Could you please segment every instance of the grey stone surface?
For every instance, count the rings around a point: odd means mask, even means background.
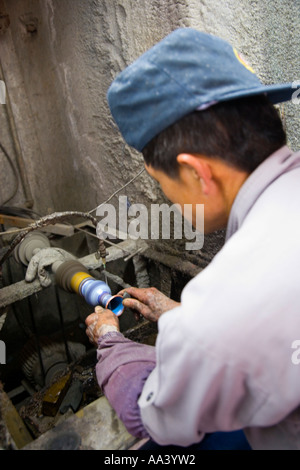
[[[76,413],[61,422],[54,428],[43,434],[37,439],[23,448],[23,450],[125,450],[131,447],[137,440],[127,432],[123,424],[118,418],[116,414],[109,404],[105,397],[101,397]]]

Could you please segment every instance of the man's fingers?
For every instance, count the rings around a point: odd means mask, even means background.
[[[142,315],[146,314],[148,311],[149,310],[148,307],[143,304],[143,303],[136,299],[129,299],[129,298],[123,300],[123,304],[124,306],[136,311]]]
[[[104,312],[105,310],[104,308],[100,306],[96,306],[95,308],[95,312],[96,314],[100,314]]]
[[[89,340],[92,344],[95,344],[94,336],[92,331],[88,328],[86,330],[86,334]]]
[[[122,295],[120,296],[124,295],[124,294],[127,290],[127,289],[123,289],[116,294],[118,295]]]
[[[122,303],[123,303],[124,307],[131,308],[129,309],[139,310],[139,307],[140,303],[137,299],[127,298],[125,299],[124,299]]]
[[[139,291],[141,290],[140,288],[130,287],[128,288],[123,289],[117,294],[122,296],[126,293],[127,293],[134,297],[138,296]]]
[[[149,301],[149,295],[153,294],[153,288],[143,288],[129,287],[119,292],[120,295],[124,295],[125,291],[126,292],[132,297],[136,299],[145,304]]]
[[[95,308],[95,312],[89,315],[85,320],[86,325],[88,326],[97,321],[98,319],[98,317],[101,312],[101,311],[98,310],[96,306]],[[102,310],[103,310],[100,306],[99,308]]]
[[[90,315],[85,319],[85,324],[88,326],[92,324],[96,319],[95,320],[95,315],[94,313]]]

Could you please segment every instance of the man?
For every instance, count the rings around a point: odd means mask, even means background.
[[[285,132],[273,104],[289,100],[295,91],[290,84],[264,86],[234,48],[219,38],[188,28],[175,31],[143,55],[119,75],[110,87],[108,100],[112,114],[126,142],[143,153],[147,171],[155,178],[170,201],[181,204],[193,204],[192,221],[195,225],[196,204],[204,204],[204,221],[205,233],[226,227],[226,243],[207,268],[189,282],[183,290],[180,303],[176,303],[154,289],[127,289],[133,298],[124,300],[124,304],[150,320],[158,322],[158,335],[155,348],[130,341],[119,332],[118,318],[110,312],[99,307],[86,320],[88,337],[98,348],[97,378],[108,399],[130,432],[137,437],[149,437],[160,445],[189,446],[198,442],[205,442],[206,436],[221,431],[229,433],[243,429],[252,449],[299,449],[300,442],[300,367],[292,362],[292,344],[300,335],[300,293],[298,276],[300,259],[300,152],[294,153],[287,147]]]

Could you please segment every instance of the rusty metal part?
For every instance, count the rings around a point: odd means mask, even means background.
[[[20,354],[20,359],[21,369],[31,387],[37,390],[44,386],[48,386],[67,368],[69,360],[72,362],[84,355],[86,350],[84,344],[68,341],[66,345],[61,341],[56,341],[52,340],[47,337],[41,337],[39,340],[39,345],[37,345],[36,341],[33,337],[26,343]],[[65,350],[67,345],[68,351]]]
[[[47,416],[52,416],[52,417],[56,415],[62,402],[62,401],[66,394],[70,385],[72,376],[71,372],[70,372],[64,376],[47,389],[43,398],[42,409],[42,413]]]
[[[101,239],[99,239],[99,245],[98,250],[96,254],[96,258],[99,259],[101,258],[104,268],[106,267],[106,259],[107,253],[105,245],[103,240]]]
[[[65,220],[71,217],[79,217],[86,218],[92,221],[95,227],[97,226],[97,219],[89,214],[84,212],[74,211],[69,211],[65,212],[56,212],[47,216],[43,217],[31,224],[25,229],[16,236],[10,245],[8,249],[4,255],[0,260],[0,266],[5,262],[18,244],[25,238],[27,234],[44,226],[52,225],[60,221]]]
[[[40,283],[41,282],[37,279],[29,283],[23,280],[8,286],[3,287],[0,292],[0,309],[2,309],[16,302],[39,292],[45,289]],[[123,257],[125,252],[135,251],[137,248],[137,241],[129,239],[108,248],[107,262],[115,261]],[[101,260],[97,260],[94,253],[93,253],[79,259],[78,261],[82,263],[88,270],[101,268],[102,264]],[[49,275],[53,283],[55,277],[51,272]],[[145,246],[147,245],[142,241]],[[0,311],[1,316],[1,310]]]
[[[179,256],[171,255],[154,250],[150,248],[144,251],[142,255],[146,258],[158,263],[162,264],[170,268],[171,270],[178,271],[192,278],[198,274],[203,270],[203,266],[198,266],[191,262],[190,261],[181,259]]]
[[[5,234],[10,235],[15,235],[21,232],[22,230],[27,228],[29,224],[35,223],[35,219],[9,215],[4,214],[0,213],[0,224],[6,225],[10,227],[6,232],[1,232],[0,235],[4,236]],[[74,233],[74,226],[67,224],[54,224],[56,225],[51,225],[39,228],[42,231],[49,232],[53,234],[64,236],[72,236]]]

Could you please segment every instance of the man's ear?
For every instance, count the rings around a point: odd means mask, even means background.
[[[200,155],[190,154],[186,153],[182,153],[177,156],[177,160],[178,164],[184,168],[184,166],[190,169],[195,178],[198,179],[201,185],[203,194],[208,195],[210,191],[213,178],[212,173],[211,167],[208,161]]]

